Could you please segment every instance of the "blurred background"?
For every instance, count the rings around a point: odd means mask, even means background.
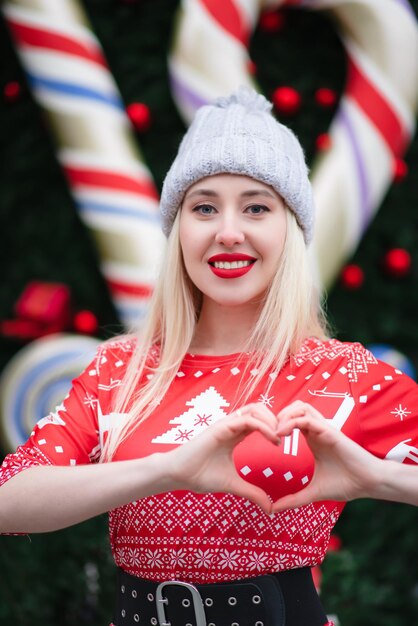
[[[27,415],[15,433],[6,407],[25,402],[29,377],[39,364],[39,353],[30,358],[28,350],[58,332],[70,333],[73,348],[80,341],[79,353],[124,330],[121,309],[102,271],[100,238],[94,228],[88,228],[65,176],[59,160],[57,138],[66,134],[36,101],[17,50],[19,38],[28,34],[9,24],[18,15],[5,13],[0,19],[1,92],[0,99],[0,268],[0,370],[4,371],[0,384],[0,459],[10,450],[24,427],[30,432]],[[336,266],[326,290],[326,305],[334,335],[341,340],[360,341],[413,377],[418,367],[418,177],[418,139],[411,137],[395,152],[389,184],[368,227],[362,229],[353,251],[338,265],[331,249],[327,263]],[[247,44],[251,61],[246,69],[262,93],[274,101],[276,116],[295,131],[304,147],[309,164],[332,149],[333,136],[328,132],[347,85],[348,60],[339,25],[331,11],[307,9],[316,2],[290,2],[278,9],[273,3],[260,16]],[[329,553],[316,576],[327,612],[336,615],[341,626],[399,626],[418,622],[418,510],[401,504],[361,501],[349,504],[336,528]],[[140,158],[151,173],[157,194],[187,124],[176,103],[167,60],[178,26],[179,0],[85,0],[82,5],[101,45],[126,110],[132,152],[140,151]],[[25,537],[0,537],[0,624],[56,626],[108,625],[112,614],[114,574],[108,541],[105,517],[54,534]],[[29,420],[42,418],[42,406],[63,390],[55,379],[55,389],[43,390],[44,397],[27,401],[34,410]],[[148,268],[139,284],[130,290],[140,294],[142,310],[152,281]],[[418,1],[398,2],[400,10],[418,13]],[[210,57],[230,54],[216,48],[205,49],[202,38],[202,52]],[[146,207],[147,214],[153,214],[153,198]],[[223,3],[210,2],[215,12]],[[129,295],[126,285],[118,290]]]

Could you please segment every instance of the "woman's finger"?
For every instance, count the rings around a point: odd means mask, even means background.
[[[274,413],[263,404],[261,403],[251,403],[238,408],[230,415],[239,417],[249,415],[261,419],[274,428],[277,423],[277,418]]]
[[[324,418],[319,419],[311,415],[304,415],[302,416],[289,417],[281,421],[276,429],[277,435],[281,437],[288,435],[296,428],[300,429],[305,435],[312,434],[320,435],[333,427],[332,425],[327,423],[326,419]]]
[[[286,510],[296,508],[307,505],[311,503],[320,499],[320,495],[314,487],[311,488],[307,486],[299,492],[285,496],[274,502],[271,507],[272,513],[277,513]]]
[[[277,416],[279,420],[285,419],[289,417],[296,416],[300,416],[308,414],[318,417],[318,416],[323,417],[311,404],[299,400],[290,404],[285,407],[279,412]]]
[[[239,496],[249,500],[260,506],[265,513],[270,514],[272,513],[272,503],[270,499],[266,493],[260,488],[242,479],[237,476],[237,481],[233,484],[232,488],[234,493]]]
[[[225,418],[225,422],[221,423],[223,420],[219,421],[218,424],[221,429],[225,429],[224,434],[228,437],[229,433],[234,438],[239,437],[240,441],[253,432],[258,431],[269,440],[276,444],[280,442],[276,431],[276,424],[271,425],[261,418],[250,414],[238,416],[235,412],[236,417],[232,419],[229,418]]]

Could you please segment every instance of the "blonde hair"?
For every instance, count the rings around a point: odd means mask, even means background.
[[[168,390],[192,341],[200,311],[202,295],[189,278],[185,269],[179,239],[179,210],[168,240],[164,259],[151,302],[146,322],[139,334],[137,345],[116,398],[114,412],[129,414],[128,419],[111,430],[102,451],[101,461],[110,461],[120,444],[153,412]],[[277,270],[268,290],[256,324],[241,353],[253,354],[250,367],[258,372],[235,399],[234,406],[247,400],[268,371],[278,372],[290,356],[296,352],[307,337],[312,336],[322,339],[327,337],[325,317],[319,302],[318,290],[314,286],[302,230],[298,225],[294,215],[289,209],[286,213],[287,229],[284,247]],[[150,365],[149,355],[155,344],[159,344],[158,363]],[[152,374],[143,381],[145,371]]]

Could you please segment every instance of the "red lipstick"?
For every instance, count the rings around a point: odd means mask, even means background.
[[[214,255],[208,259],[209,266],[211,270],[217,277],[229,279],[241,277],[249,272],[255,263],[257,259],[248,255],[239,253],[222,253],[220,254]],[[235,263],[240,261],[247,261],[249,263],[242,267],[215,267],[215,263],[230,264]]]

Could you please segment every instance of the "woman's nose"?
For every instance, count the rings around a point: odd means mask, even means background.
[[[238,219],[235,217],[225,217],[220,223],[215,238],[216,243],[226,245],[224,246],[230,247],[241,243],[245,240],[245,236]]]

